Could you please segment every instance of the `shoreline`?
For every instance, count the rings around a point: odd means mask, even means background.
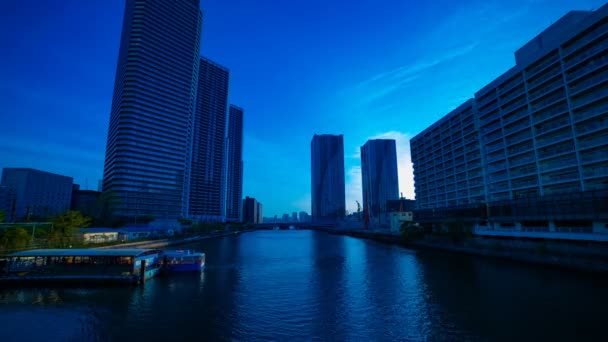
[[[149,249],[161,248],[170,246],[186,244],[200,241],[213,238],[225,237],[227,236],[238,235],[242,233],[252,231],[250,230],[245,230],[243,231],[236,231],[226,232],[218,234],[198,235],[184,238],[174,239],[151,240],[141,241],[129,243],[124,243],[115,245],[99,247],[91,247],[98,249],[107,249],[126,248]]]
[[[424,238],[405,242],[400,235],[390,234],[379,232],[355,230],[325,229],[314,229],[336,235],[343,235],[391,244],[415,250],[431,250],[487,257],[540,266],[545,266],[575,271],[603,274],[608,274],[608,254],[603,254],[599,251],[593,254],[582,255],[582,253],[569,252],[567,251],[558,253],[538,252],[546,245],[546,241],[503,240],[499,239],[477,238],[470,240],[456,243],[446,238]],[[519,245],[524,242],[530,246],[523,250]],[[562,245],[567,246],[568,242]]]

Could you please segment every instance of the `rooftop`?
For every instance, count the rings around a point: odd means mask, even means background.
[[[137,256],[146,254],[155,250],[149,249],[36,249],[34,250],[23,251],[11,254],[8,256],[15,257],[24,257],[47,256]]]

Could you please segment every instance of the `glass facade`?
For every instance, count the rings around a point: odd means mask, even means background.
[[[399,200],[399,190],[397,164],[396,145],[395,140],[383,139],[368,140],[361,148],[362,187],[363,197],[363,206],[364,210],[368,210],[371,221],[375,223],[387,223],[388,216],[384,215],[387,211],[387,200]]]
[[[189,217],[205,221],[224,221],[226,216],[226,149],[227,127],[228,94],[229,72],[227,68],[202,57],[200,61],[195,116],[193,128],[192,159],[190,169]]]
[[[227,181],[226,212],[227,220],[236,221],[240,221],[242,210],[241,206],[242,200],[243,174],[243,162],[242,158],[243,152],[243,109],[234,105],[230,105],[229,110],[227,148]]]
[[[198,1],[181,1],[168,3],[162,0],[127,0],[126,5],[116,74],[104,168],[103,190],[113,192],[117,199],[115,204],[116,214],[124,216],[138,216],[142,215],[169,218],[176,218],[183,215],[184,204],[188,203],[188,183],[193,120],[198,70],[202,17]]]
[[[312,216],[314,221],[334,220],[345,216],[345,185],[344,162],[344,148],[342,135],[314,135],[311,144],[311,154]]]

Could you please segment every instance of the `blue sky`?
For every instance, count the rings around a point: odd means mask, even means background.
[[[357,199],[361,199],[359,148],[370,137],[393,137],[398,143],[400,190],[408,199],[414,196],[408,140],[471,96],[479,89],[514,65],[513,52],[571,9],[588,10],[601,6],[604,2],[591,0],[432,1],[362,0],[357,1],[303,0],[202,0],[201,6],[204,12],[202,54],[231,69],[230,102],[245,108],[244,194],[258,198],[264,205],[265,216],[303,210],[310,211],[310,142],[314,133],[344,134],[347,208],[353,210]],[[95,1],[69,0],[1,0],[0,9],[0,167],[31,167],[72,176],[85,188],[95,188],[103,173],[103,163],[124,4],[123,0]]]

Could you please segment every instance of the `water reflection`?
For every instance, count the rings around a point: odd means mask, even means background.
[[[489,259],[434,252],[420,252],[360,239],[307,231],[266,231],[203,241],[183,248],[202,250],[207,254],[205,271],[201,273],[182,274],[148,281],[144,286],[82,289],[69,288],[0,290],[0,341],[27,340],[263,340],[529,340],[593,339],[604,332],[604,318],[608,312],[608,279],[597,276],[543,269]]]

